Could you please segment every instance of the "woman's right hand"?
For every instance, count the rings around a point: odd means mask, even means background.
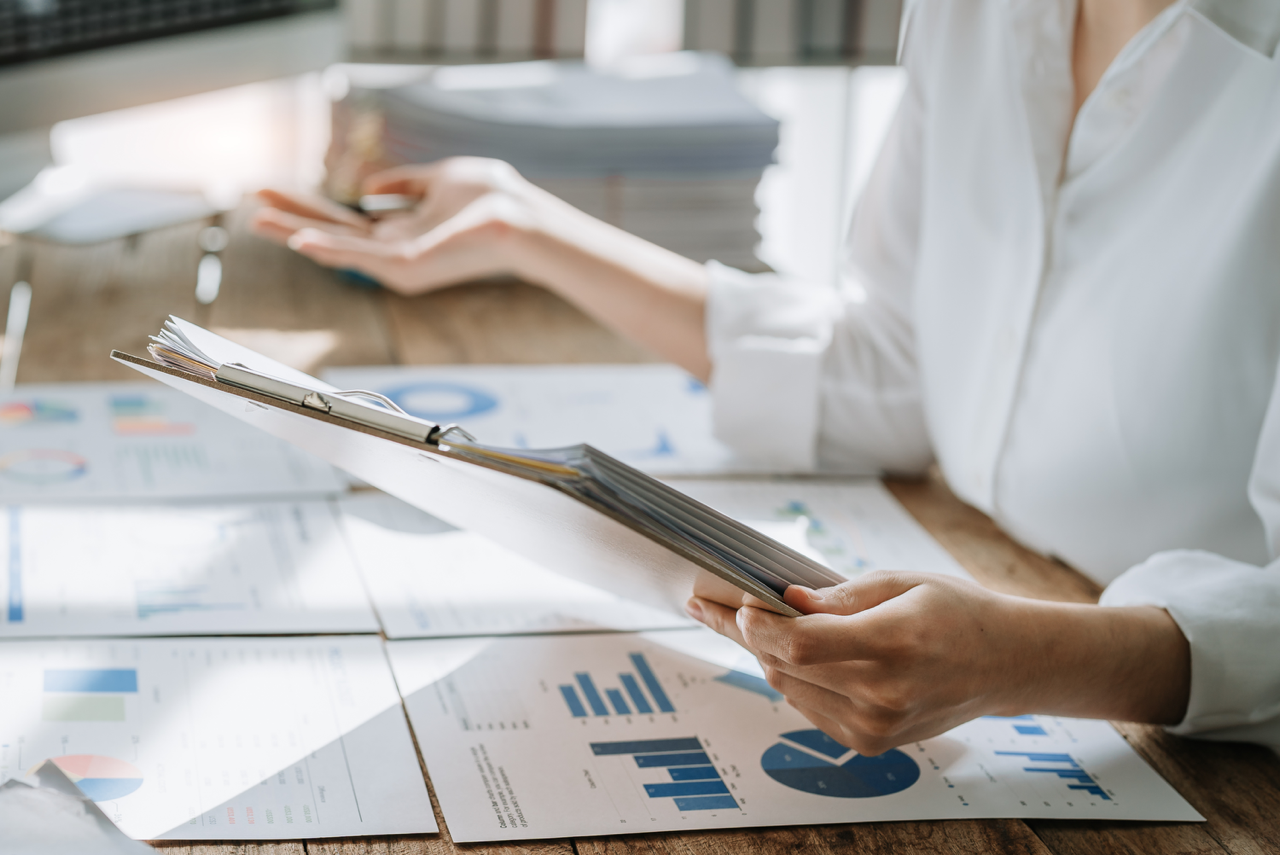
[[[510,164],[492,159],[460,157],[425,165],[400,167],[370,176],[362,185],[366,194],[402,194],[422,199],[413,211],[373,220],[325,199],[268,191],[259,194],[266,204],[253,219],[254,230],[326,266],[357,271],[400,293],[410,295],[504,273],[552,291],[609,326],[707,382],[711,369],[705,337],[705,303],[709,280],[706,267],[592,217],[527,181]]]
[[[422,199],[414,210],[374,220],[324,199],[268,190],[259,194],[266,204],[253,218],[253,230],[329,267],[356,270],[403,294],[418,294],[452,284],[504,273],[519,275],[519,238],[530,231],[537,219],[537,207],[550,197],[524,179],[506,162],[485,158],[456,157],[429,164],[398,167],[370,176],[363,184],[365,194],[400,194]]]

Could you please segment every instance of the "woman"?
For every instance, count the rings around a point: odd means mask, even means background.
[[[1049,603],[993,594],[971,584],[909,572],[874,574],[825,591],[787,590],[800,619],[694,599],[689,613],[756,653],[774,686],[816,726],[868,755],[934,735],[977,715],[1040,713],[1164,723],[1183,733],[1280,743],[1280,175],[1280,4],[1247,0],[920,0],[905,20],[903,58],[911,82],[852,226],[838,293],[689,261],[602,224],[529,185],[503,163],[463,159],[375,175],[368,191],[418,193],[426,199],[413,216],[376,225],[304,200],[274,193],[256,228],[323,264],[362,271],[409,294],[503,271],[544,286],[711,383],[720,436],[746,454],[775,454],[759,438],[787,436],[787,463],[860,465],[879,471],[919,472],[936,459],[957,494],[995,517],[1011,534],[1109,584],[1100,607]]]

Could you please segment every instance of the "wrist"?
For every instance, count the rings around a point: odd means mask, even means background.
[[[1005,673],[1012,676],[991,700],[1001,715],[1037,713],[1167,724],[1177,723],[1185,713],[1190,684],[1189,645],[1174,621],[1164,610],[1153,607],[1111,608],[1090,605],[1037,601],[1008,597],[1013,628],[1011,661],[1005,663]]]

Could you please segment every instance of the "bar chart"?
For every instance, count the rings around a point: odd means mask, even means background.
[[[634,652],[627,654],[634,671],[617,673],[616,678],[620,686],[600,689],[591,673],[584,671],[574,673],[574,682],[559,685],[559,691],[571,716],[575,718],[606,717],[613,715],[652,714],[656,711],[662,713],[674,713],[676,709],[643,653]]]
[[[138,693],[138,678],[136,669],[44,669],[43,678],[42,720],[46,722],[123,722],[126,718],[126,699]]]
[[[1066,786],[1068,790],[1086,792],[1107,801],[1111,800],[1109,795],[1069,754],[1052,752],[1016,751],[996,751],[995,754],[1002,756],[1025,757],[1032,765],[1023,767],[1023,771],[1027,773],[1053,775],[1068,782]]]
[[[680,812],[722,810],[739,810],[739,805],[697,737],[677,738],[591,743],[592,752],[597,757],[613,757],[630,756],[639,770],[661,770],[669,780],[642,785],[648,799],[671,799]]]
[[[1009,717],[993,716],[983,716],[984,719],[995,721],[1006,721],[1010,723],[1014,731],[1021,736],[1049,736],[1048,732],[1041,724],[1036,721],[1036,717],[1030,714]]]

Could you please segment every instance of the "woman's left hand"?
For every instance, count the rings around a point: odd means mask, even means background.
[[[1035,713],[1171,724],[1183,719],[1190,688],[1190,648],[1180,628],[1165,610],[1153,606],[1113,607],[1033,600],[995,593],[965,580],[932,574],[879,571],[819,592],[792,585],[783,600],[803,615],[793,618],[750,606],[734,610],[697,596],[688,602],[689,614],[756,654],[770,684],[816,726],[841,743],[869,756],[902,744],[935,736],[977,716]]]
[[[971,582],[926,573],[876,572],[833,588],[814,591],[792,585],[784,600],[804,615],[795,619],[757,608],[730,609],[699,597],[689,602],[690,614],[721,634],[735,640],[757,656],[769,683],[810,721],[843,744],[871,756],[901,744],[934,736],[977,716],[1016,709],[1017,686],[1029,684],[1032,674],[1019,674],[1029,660],[1022,629],[1026,601],[993,593]]]

